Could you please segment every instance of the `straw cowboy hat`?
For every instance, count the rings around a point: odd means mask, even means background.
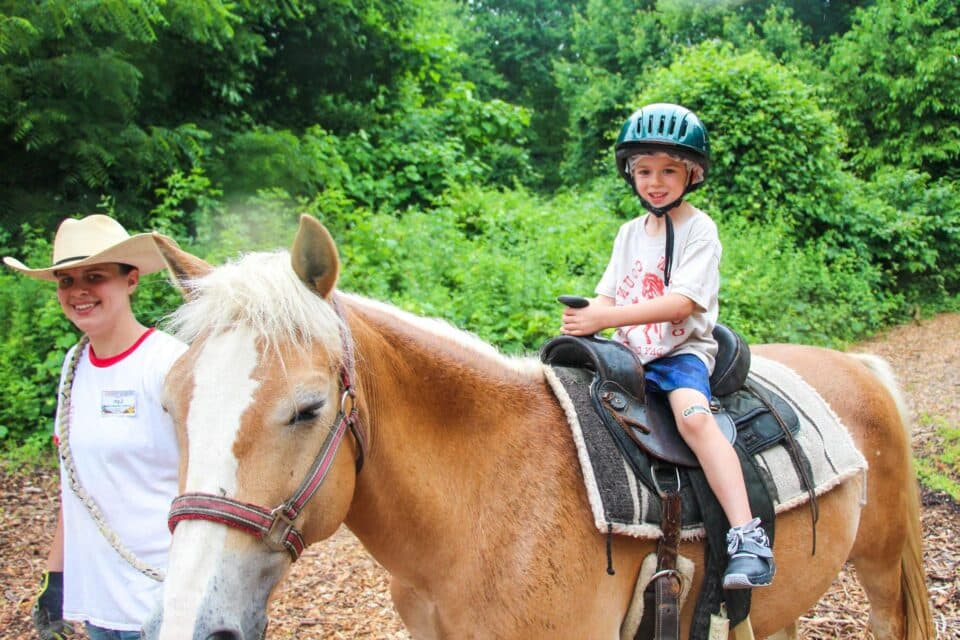
[[[159,271],[165,268],[165,263],[149,233],[130,236],[121,224],[106,215],[94,214],[81,219],[66,219],[60,224],[54,240],[52,266],[44,268],[30,268],[12,257],[2,258],[6,265],[31,277],[52,281],[56,281],[55,272],[66,269],[105,263],[121,263],[137,267],[141,275]]]

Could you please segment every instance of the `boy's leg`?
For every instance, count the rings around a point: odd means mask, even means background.
[[[739,460],[733,448],[724,436],[709,409],[709,402],[698,390],[681,388],[670,392],[669,399],[680,434],[696,456],[712,489],[732,526],[746,525],[752,517]]]
[[[696,455],[709,485],[714,492],[732,527],[727,535],[728,552],[730,560],[722,582],[725,589],[751,588],[769,585],[775,572],[775,566],[769,541],[758,519],[752,517],[739,459],[732,446],[723,435],[702,392],[693,389],[679,388],[669,393],[669,400],[681,435]]]

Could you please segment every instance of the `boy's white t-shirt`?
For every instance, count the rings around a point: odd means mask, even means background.
[[[172,419],[161,409],[160,396],[165,376],[173,363],[188,347],[162,331],[150,330],[130,350],[112,359],[92,359],[89,344],[79,361],[70,396],[69,446],[81,487],[94,499],[106,522],[122,543],[148,566],[165,570],[171,537],[166,521],[172,499],[176,496],[179,454]],[[163,585],[135,569],[111,546],[71,487],[61,463],[61,498],[64,528],[64,618],[118,631],[137,631],[161,601]],[[68,354],[60,382],[62,398],[64,376],[76,346]],[[55,435],[61,438],[58,419]]]
[[[613,337],[631,348],[643,363],[668,355],[693,354],[705,363],[709,372],[713,370],[717,348],[712,332],[718,318],[719,264],[722,251],[715,222],[702,211],[695,209],[693,215],[674,229],[674,249],[669,288],[664,286],[665,234],[650,236],[644,228],[649,214],[634,218],[621,226],[614,243],[611,259],[595,290],[597,294],[613,298],[617,307],[673,293],[681,294],[695,302],[696,309],[685,321],[678,323],[669,322],[619,327]]]

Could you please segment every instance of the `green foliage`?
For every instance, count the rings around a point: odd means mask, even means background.
[[[568,97],[571,120],[568,130],[572,135],[564,146],[564,158],[559,168],[560,174],[565,184],[574,184],[602,174],[615,166],[611,149],[619,128],[610,124],[623,119],[621,101],[627,83],[618,75],[599,68],[580,65],[557,63],[558,84]],[[601,149],[610,153],[600,155]]]
[[[446,190],[460,185],[529,183],[535,175],[523,145],[529,114],[525,109],[496,100],[481,101],[468,83],[455,84],[441,94],[438,101],[427,103],[416,86],[408,82],[404,109],[394,113],[380,126],[364,129],[348,137],[341,146],[341,154],[351,170],[350,180],[342,185],[344,192],[365,206],[375,209],[402,210],[410,206],[433,206]]]
[[[4,28],[0,53],[0,151],[5,159],[5,170],[0,178],[0,205],[15,223],[29,219],[50,227],[68,213],[89,208],[102,192],[111,191],[123,201],[155,187],[150,167],[162,173],[196,159],[204,133],[184,122],[151,127],[138,120],[146,75],[136,56],[156,45],[158,32],[166,26],[162,2],[72,2],[56,1],[43,3],[9,2],[3,3],[0,24],[18,29]],[[42,214],[15,206],[28,193],[46,196]]]
[[[413,30],[417,4],[409,0],[323,0],[319,2],[300,3],[301,14],[294,19],[278,20],[259,15],[256,23],[264,27],[267,56],[251,65],[251,93],[253,112],[258,122],[281,129],[295,129],[317,123],[338,136],[354,131],[375,114],[382,105],[390,103],[395,89],[418,68],[424,54],[417,46],[425,41],[416,39]],[[255,13],[257,7],[282,6],[283,2],[261,3],[250,2],[248,10]]]
[[[467,187],[450,192],[439,206],[429,213],[410,209],[400,219],[393,215],[346,211],[337,216],[318,211],[318,216],[331,228],[338,243],[344,265],[341,288],[398,304],[415,313],[444,318],[513,353],[532,350],[558,330],[561,308],[555,300],[557,295],[573,292],[591,295],[598,268],[602,269],[618,224],[598,193],[562,196],[547,203],[522,189],[503,191]]]
[[[849,135],[851,163],[860,174],[867,175],[885,165],[921,170],[935,177],[957,177],[956,165],[960,155],[960,9],[954,0],[879,0],[873,5],[856,13],[855,26],[834,45],[823,94],[837,112]]]
[[[187,176],[177,170],[167,177],[164,186],[157,188],[156,193],[160,201],[151,212],[148,221],[151,229],[175,238],[184,239],[194,235],[193,219],[218,211],[220,206],[219,201],[222,191],[213,188],[211,182],[200,168],[194,168]]]
[[[881,289],[882,276],[879,269],[859,258],[850,250],[837,255],[834,249],[815,240],[802,247],[795,246],[790,226],[780,220],[759,226],[739,218],[731,218],[720,225],[721,241],[724,248],[721,262],[720,321],[737,329],[751,342],[785,342],[839,347],[883,327],[899,304],[899,298]]]
[[[815,57],[815,51],[810,43],[812,38],[810,28],[794,18],[793,12],[787,7],[773,5],[767,8],[760,19],[748,20],[746,16],[740,13],[724,15],[723,40],[731,43],[742,51],[757,49],[760,53],[772,55],[778,62],[803,67],[812,62]]]
[[[932,453],[930,457],[915,460],[918,475],[924,485],[935,491],[940,491],[948,495],[955,501],[960,502],[960,428],[950,426],[949,421],[944,417],[922,414],[918,420],[923,424],[932,425],[943,444],[942,449]]]
[[[494,79],[483,73],[477,80],[481,94],[526,107],[532,115],[529,130],[531,155],[540,162],[552,165],[559,164],[565,140],[564,124],[567,120],[564,104],[559,100],[561,91],[553,77],[553,67],[570,56],[572,15],[587,3],[583,0],[560,2],[556,0],[473,0],[466,3],[468,14],[466,18],[473,29],[475,37],[464,41],[464,48],[472,57],[488,61],[496,75]],[[559,184],[560,174],[554,171],[540,171],[547,186],[553,188]],[[544,184],[531,184],[532,188],[543,188]]]
[[[0,208],[15,225],[26,219],[52,228],[62,216],[89,208],[104,193],[111,193],[133,222],[141,225],[165,176],[204,166],[211,176],[231,175],[233,166],[257,161],[256,157],[227,156],[223,171],[219,165],[226,149],[257,151],[265,140],[233,140],[239,132],[291,131],[296,137],[314,125],[346,135],[364,127],[379,130],[380,110],[391,111],[400,104],[400,85],[416,73],[422,58],[436,62],[441,55],[423,46],[441,46],[431,39],[414,39],[409,9],[416,0],[330,0],[312,3],[284,0],[277,2],[67,2],[61,0],[47,3],[7,2],[0,4],[0,152],[7,162],[0,178]],[[259,187],[309,190],[314,167],[298,166],[293,155],[285,159],[292,166],[276,168],[277,183],[243,185],[242,197]],[[42,194],[45,200],[39,213],[26,207]],[[306,185],[289,184],[307,173]],[[507,162],[502,172],[516,168]]]
[[[0,345],[0,387],[4,393],[4,402],[0,404],[0,447],[5,449],[20,444],[34,433],[44,433],[49,440],[56,403],[56,392],[62,361],[67,349],[78,341],[79,336],[60,309],[53,283],[22,276],[5,267],[0,273],[0,323],[5,327]],[[51,246],[44,233],[25,225],[21,231],[26,243],[15,249],[8,247],[9,234],[5,234],[3,245],[5,255],[13,255],[28,265],[46,265],[50,262]]]
[[[228,207],[212,208],[196,216],[197,224],[196,245],[192,251],[212,264],[218,264],[236,257],[240,252],[272,250],[284,247],[293,230],[298,226],[296,208],[300,203],[285,192],[278,190],[263,190],[241,202],[236,202]]]
[[[960,243],[960,191],[953,181],[945,178],[935,181],[925,174],[910,170],[885,168],[874,174],[870,182],[852,197],[846,214],[859,222],[854,232],[869,262],[885,274],[881,285],[884,289],[899,292],[910,305],[920,304],[937,308],[950,308],[950,297],[960,291],[960,254],[956,251]]]
[[[262,189],[278,189],[297,195],[307,196],[331,186],[340,186],[349,182],[350,170],[340,154],[341,141],[318,126],[308,128],[300,137],[290,130],[276,131],[263,127],[256,127],[234,136],[225,148],[222,161],[214,167],[216,180],[233,198],[253,194]]]

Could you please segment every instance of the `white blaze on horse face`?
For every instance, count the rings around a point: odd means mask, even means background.
[[[185,486],[186,492],[197,491],[233,497],[236,491],[238,462],[233,453],[233,446],[240,428],[242,415],[252,403],[260,381],[251,378],[258,361],[255,334],[247,329],[240,328],[210,338],[205,342],[194,367],[194,386],[186,426],[189,462]]]
[[[258,359],[255,333],[241,328],[209,338],[203,345],[193,370],[194,386],[186,424],[188,443],[188,466],[185,490],[235,497],[238,463],[233,453],[233,445],[239,430],[243,413],[250,405],[260,382],[252,378]],[[217,594],[205,593],[206,588],[215,581],[222,566],[228,526],[204,521],[184,521],[177,526],[169,558],[170,567],[164,590],[164,615],[159,638],[172,640],[193,637],[192,630],[199,614],[198,605],[220,607]],[[229,594],[219,594],[228,599],[221,604],[226,610],[236,605]]]

